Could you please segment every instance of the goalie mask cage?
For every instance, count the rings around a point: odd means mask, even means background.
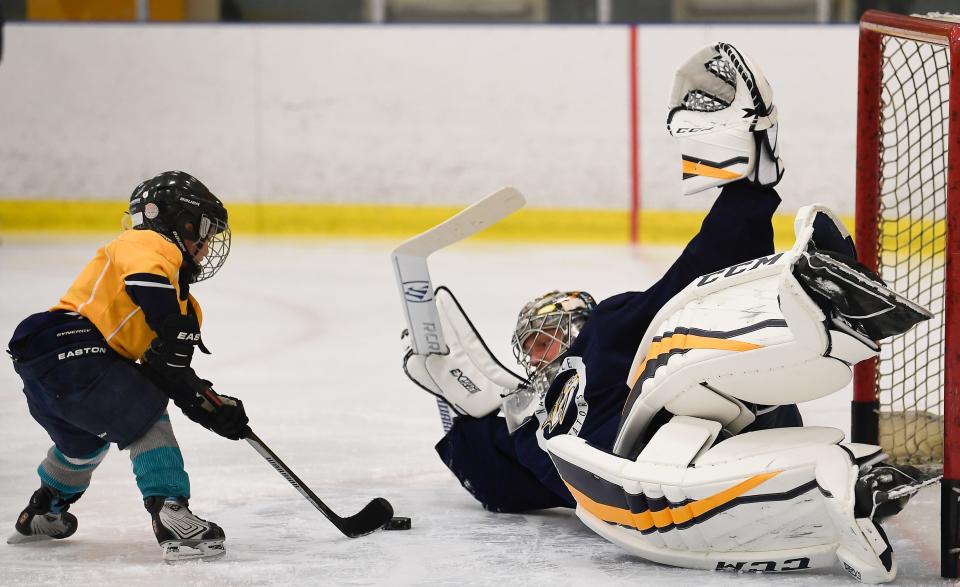
[[[853,441],[880,444],[892,460],[934,470],[943,469],[944,477],[941,487],[941,575],[952,578],[958,577],[958,524],[960,489],[960,359],[960,150],[960,20],[955,16],[934,15],[911,17],[870,10],[861,18],[859,44],[856,216],[856,244],[861,262],[878,272],[892,289],[929,309],[936,316],[903,335],[883,342],[879,358],[858,365],[855,372],[852,429]]]

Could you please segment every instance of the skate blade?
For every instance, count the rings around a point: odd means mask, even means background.
[[[163,546],[163,560],[168,564],[174,564],[185,562],[198,560],[205,561],[210,561],[222,558],[225,554],[225,549],[223,545],[223,540],[202,542],[194,545],[188,545],[180,543],[168,543]]]
[[[54,540],[50,536],[39,534],[41,535],[25,535],[15,532],[7,538],[7,544],[14,545]]]

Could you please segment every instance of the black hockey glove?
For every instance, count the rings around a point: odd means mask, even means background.
[[[171,315],[164,321],[159,334],[151,343],[143,357],[144,373],[168,395],[187,417],[218,434],[232,440],[238,440],[244,437],[248,420],[241,401],[228,396],[222,396],[213,391],[211,382],[199,378],[190,366],[195,347],[201,344],[199,325],[195,316]]]
[[[185,414],[215,433],[231,440],[240,440],[246,435],[247,425],[249,421],[241,400],[228,396],[218,394],[208,385],[205,390],[197,395],[202,395],[205,401],[199,404],[199,408],[203,413],[198,415],[201,419],[196,419],[184,409]],[[200,421],[206,418],[206,422]]]
[[[238,440],[245,437],[249,421],[242,403],[239,399],[228,396],[218,394],[213,390],[210,381],[188,378],[176,392],[169,394],[175,403],[187,417],[219,435],[232,440]]]
[[[247,425],[249,421],[241,400],[228,396],[216,394],[221,401],[221,405],[214,410],[213,417],[213,422],[210,429],[216,433],[231,440],[239,440],[245,437],[248,430]]]
[[[162,377],[172,382],[181,380],[191,376],[196,377],[190,366],[195,347],[200,341],[200,328],[195,316],[174,314],[167,317],[162,324],[160,332],[145,352],[142,360],[149,368]]]

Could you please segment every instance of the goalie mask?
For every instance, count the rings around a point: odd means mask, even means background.
[[[193,176],[181,171],[168,171],[141,183],[132,193],[129,205],[131,228],[158,232],[176,245],[183,254],[190,276],[190,282],[195,283],[212,277],[224,263],[229,253],[231,238],[226,209],[220,200],[210,192],[206,186]]]
[[[591,295],[585,292],[573,291],[564,292],[552,291],[526,304],[520,313],[512,340],[514,355],[518,363],[523,366],[534,390],[540,398],[546,393],[559,368],[560,360],[566,353],[596,306],[596,302]]]

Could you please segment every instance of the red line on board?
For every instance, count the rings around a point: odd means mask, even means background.
[[[630,244],[637,244],[639,237],[640,181],[639,113],[638,109],[639,93],[638,89],[639,85],[637,50],[637,25],[631,25],[629,31],[629,49],[630,105],[630,122],[631,194],[629,233]]]

